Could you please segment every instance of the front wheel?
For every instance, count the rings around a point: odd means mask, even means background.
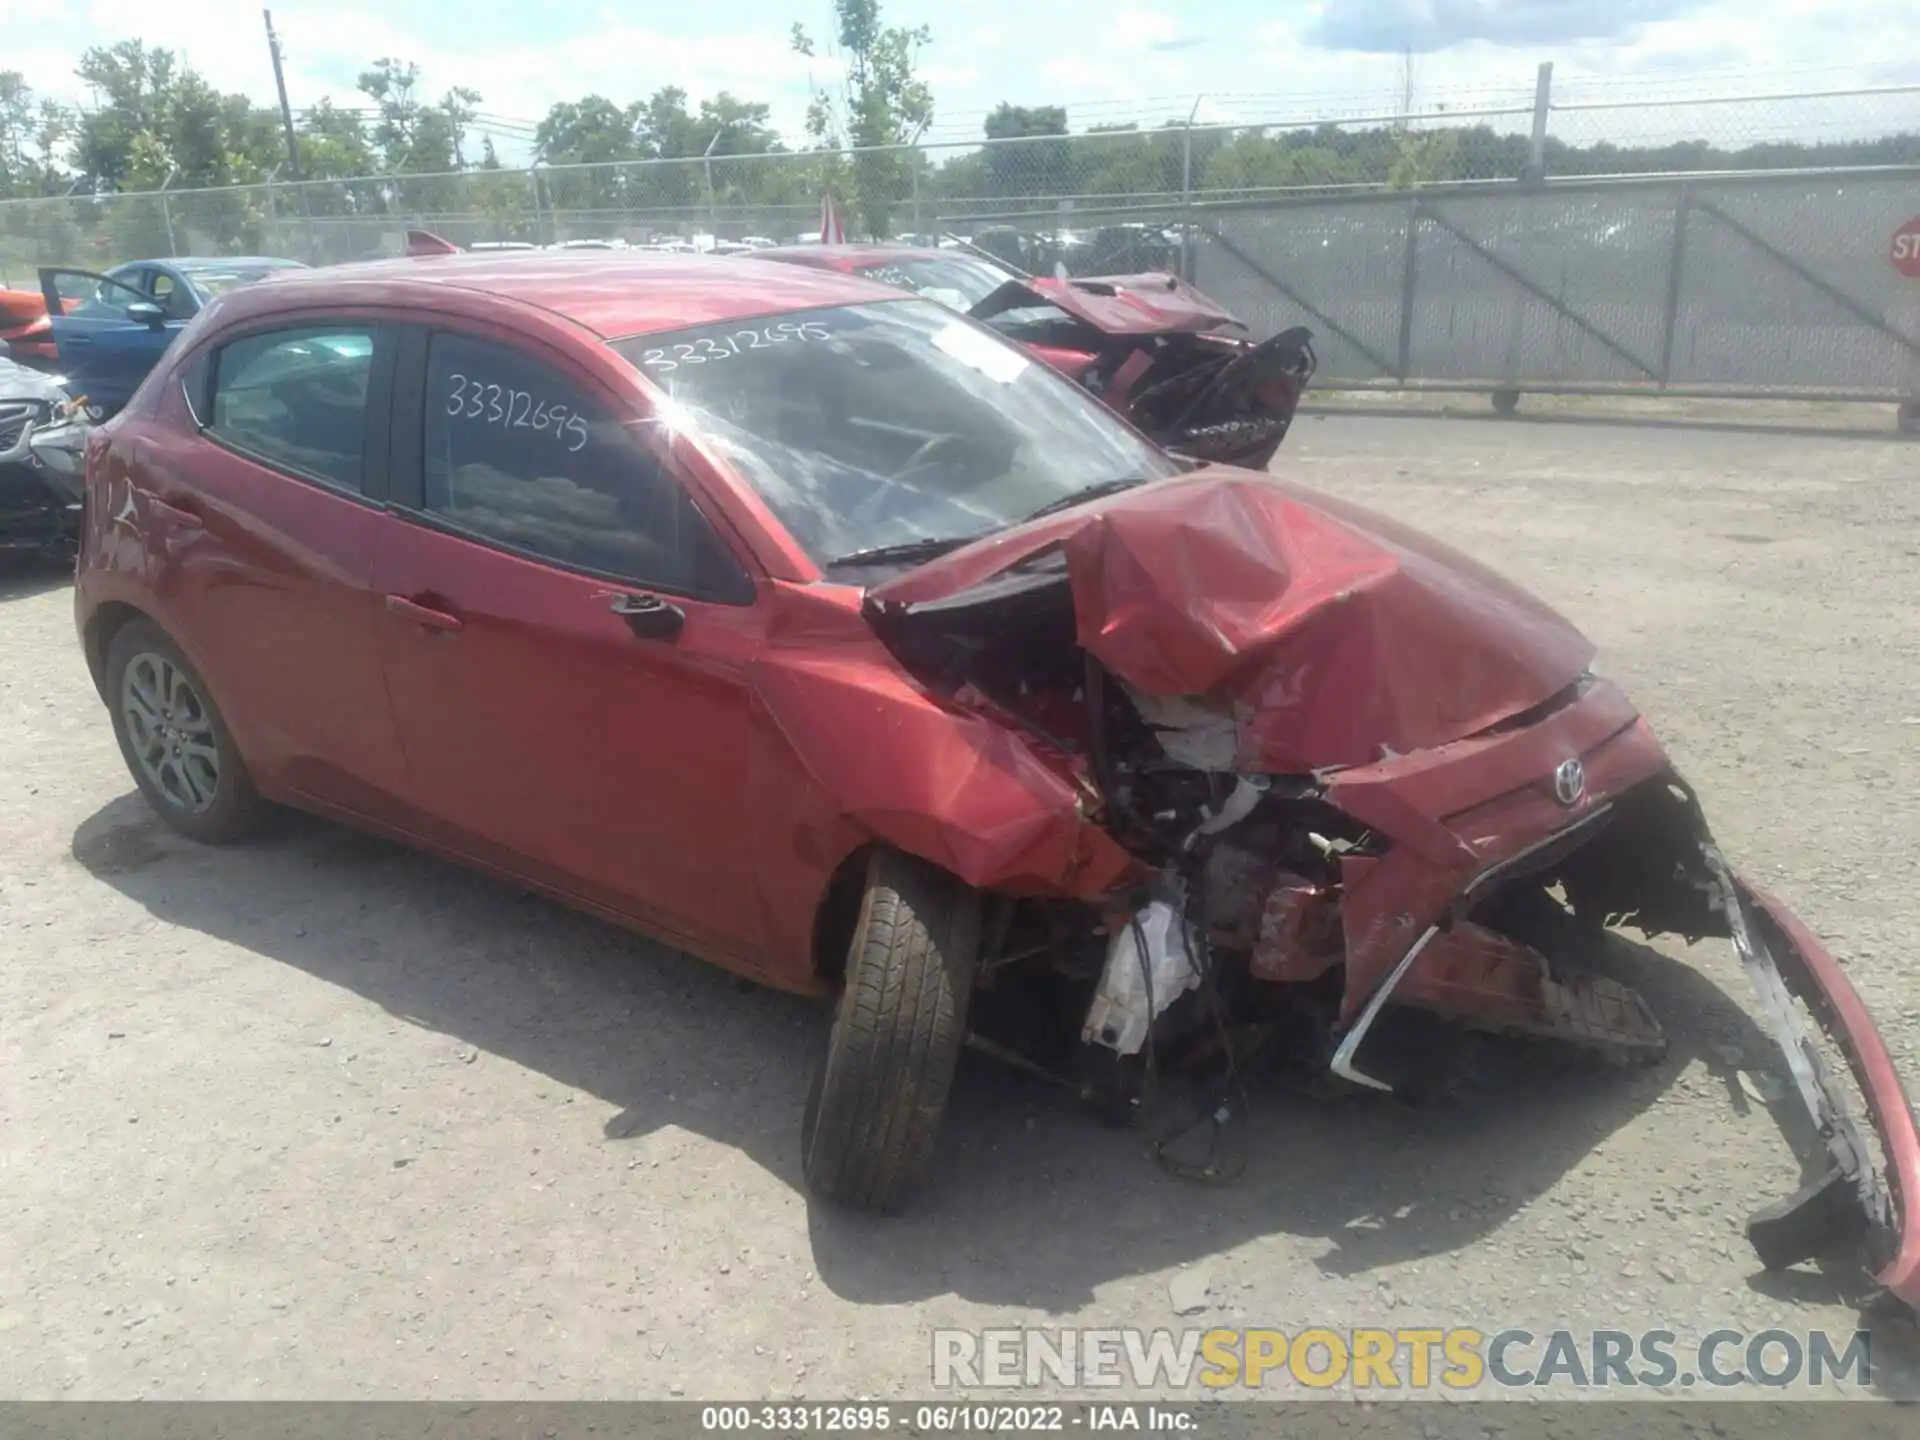
[[[980,937],[979,894],[927,863],[896,852],[880,851],[869,862],[864,893],[849,952],[844,984],[823,1063],[814,1083],[803,1124],[803,1170],[813,1191],[853,1208],[897,1212],[928,1167],[966,1033],[966,1021]]]
[[[229,731],[205,683],[172,640],[148,620],[134,620],[115,636],[107,656],[106,685],[115,734],[129,769],[146,800],[172,829],[203,843],[222,843],[240,838],[253,829],[265,810]]]

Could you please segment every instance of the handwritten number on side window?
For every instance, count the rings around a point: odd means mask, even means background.
[[[573,453],[585,448],[590,438],[586,422],[563,404],[546,402],[530,392],[474,380],[458,372],[450,375],[445,414],[507,429],[530,429],[549,434]]]

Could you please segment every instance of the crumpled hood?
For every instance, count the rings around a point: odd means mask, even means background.
[[[1107,333],[1121,335],[1221,332],[1244,334],[1245,326],[1225,309],[1180,278],[1153,271],[1145,274],[1062,279],[1035,277],[1025,282],[1030,288],[1061,309]]]
[[[963,592],[1057,545],[1064,553],[1080,645],[1131,686],[1155,696],[1208,696],[1234,711],[1240,768],[1291,774],[1368,762],[1461,739],[1540,704],[1576,682],[1592,661],[1594,646],[1550,607],[1464,555],[1373,512],[1308,488],[1226,467],[1213,467],[1082,507],[956,551],[873,589],[868,601],[884,609],[965,600]]]

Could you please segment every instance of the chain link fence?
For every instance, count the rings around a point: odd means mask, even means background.
[[[1265,334],[1301,323],[1314,330],[1323,368],[1315,384],[1363,388],[1461,389],[1494,393],[1647,390],[1698,396],[1818,395],[1840,400],[1920,400],[1920,285],[1888,264],[1889,240],[1920,205],[1920,167],[1857,173],[1693,176],[1682,179],[1574,180],[1528,189],[1462,188],[1450,191],[1200,207],[1193,270],[1196,284]]]
[[[1301,113],[1270,97],[1215,97],[1179,118],[1143,101],[1145,119],[1109,120],[1079,134],[927,143],[903,149],[775,154],[488,170],[0,202],[0,284],[23,285],[43,263],[97,268],[155,255],[270,253],[333,264],[399,251],[406,228],[429,228],[461,244],[606,239],[635,244],[763,238],[786,242],[817,234],[822,195],[836,194],[851,233],[889,238],[989,229],[989,246],[1037,267],[1110,268],[1136,251],[1165,252],[1167,240],[1138,238],[1173,211],[1220,201],[1432,188],[1539,177],[1856,167],[1920,163],[1920,85],[1729,96],[1619,94],[1602,84],[1551,89],[1545,71],[1530,94],[1519,88],[1458,93],[1375,112],[1335,107]]]
[[[399,253],[409,227],[472,244],[797,242],[818,237],[823,195],[836,196],[849,234],[926,243],[957,235],[1031,272],[1085,275],[1182,271],[1265,334],[1301,322],[1321,334],[1324,383],[1454,384],[1497,389],[1642,386],[1912,397],[1920,393],[1920,286],[1885,263],[1892,231],[1920,209],[1920,85],[1653,97],[1603,83],[1555,88],[1546,66],[1532,87],[1451,95],[1381,111],[1332,107],[1296,114],[1271,97],[1218,97],[1210,102],[1075,133],[847,152],[824,151],[576,165],[0,202],[0,285],[32,285],[39,264],[100,268],[157,255],[279,254],[328,265]]]

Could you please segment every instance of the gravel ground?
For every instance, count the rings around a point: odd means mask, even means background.
[[[1859,1318],[1844,1274],[1761,1275],[1739,1231],[1744,1211],[1795,1183],[1791,1153],[1733,1076],[1766,1063],[1740,974],[1722,946],[1636,956],[1636,973],[1674,1038],[1659,1068],[1619,1073],[1530,1072],[1474,1104],[1422,1113],[1367,1099],[1331,1105],[1264,1091],[1237,1136],[1249,1166],[1234,1184],[1199,1188],[1152,1166],[1137,1134],[1100,1128],[1046,1086],[968,1058],[933,1185],[912,1214],[878,1223],[811,1204],[800,1186],[796,1135],[823,1014],[441,862],[306,820],[235,851],[203,851],[163,831],[134,796],[74,643],[63,576],[0,581],[0,716],[8,757],[0,823],[0,1395],[27,1397],[836,1398],[927,1394],[932,1326],[1427,1325],[1852,1331]],[[1920,1002],[1908,974],[1920,887],[1920,451],[1901,441],[1554,423],[1334,416],[1303,419],[1277,467],[1438,533],[1541,592],[1587,629],[1697,786],[1735,863],[1792,901],[1844,958],[1908,1074],[1920,1074]],[[1890,1324],[1875,1333],[1877,1384],[1908,1373],[1909,1330]],[[1209,1308],[1176,1320],[1173,1294]]]

